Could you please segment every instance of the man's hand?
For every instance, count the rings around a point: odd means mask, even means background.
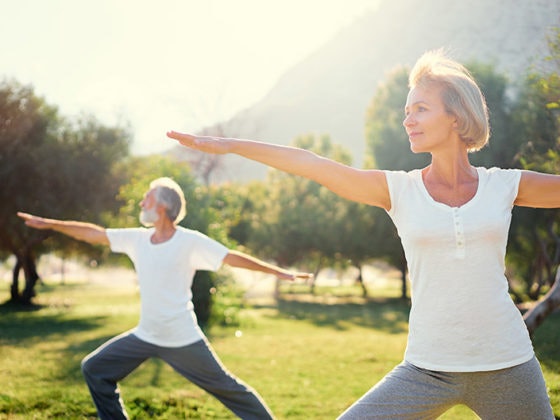
[[[289,272],[285,273],[281,273],[277,275],[277,277],[284,280],[288,280],[293,281],[297,279],[301,279],[306,280],[313,279],[314,275],[310,273],[298,272]]]
[[[65,221],[54,219],[49,219],[36,216],[22,212],[18,212],[17,215],[24,220],[26,225],[32,228],[44,230],[45,229],[50,229],[79,240],[93,244],[110,245],[109,240],[103,227],[94,224],[75,221]]]

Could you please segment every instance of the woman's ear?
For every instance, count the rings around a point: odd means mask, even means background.
[[[457,130],[458,128],[458,119],[455,115],[453,119],[453,123],[452,125],[453,129]]]

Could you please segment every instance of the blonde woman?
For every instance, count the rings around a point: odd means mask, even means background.
[[[542,373],[521,315],[508,294],[508,285],[504,273],[504,260],[512,207],[516,205],[540,208],[560,208],[560,176],[520,170],[474,167],[469,163],[469,152],[476,152],[489,141],[488,110],[480,89],[466,68],[439,51],[430,51],[421,56],[411,71],[403,125],[408,135],[412,152],[431,154],[431,162],[427,167],[410,171],[361,170],[350,167],[301,149],[247,140],[190,135],[172,131],[166,134],[187,147],[210,153],[233,153],[317,182],[345,198],[385,209],[397,227],[407,259],[412,289],[412,306],[410,311],[408,340],[403,362],[341,415],[340,419],[435,419],[454,405],[465,404],[483,419],[554,419]]]

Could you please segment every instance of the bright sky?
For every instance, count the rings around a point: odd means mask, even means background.
[[[105,124],[114,124],[123,119],[131,123],[135,139],[131,152],[139,155],[168,149],[173,144],[164,137],[168,129],[195,131],[205,125],[227,118],[258,101],[271,89],[282,74],[332,38],[339,31],[369,10],[374,10],[378,0],[69,0],[0,0],[2,23],[0,27],[0,78],[14,78],[22,83],[33,85],[36,93],[58,107],[62,115],[74,116],[82,112],[92,113]]]

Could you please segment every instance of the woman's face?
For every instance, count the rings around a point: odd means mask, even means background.
[[[417,86],[409,91],[405,108],[405,117],[403,124],[408,135],[411,149],[414,153],[433,152],[439,149],[451,146],[451,140],[454,136],[458,140],[458,135],[456,131],[456,117],[447,113],[443,102],[441,98],[441,88],[434,84],[426,86]]]

